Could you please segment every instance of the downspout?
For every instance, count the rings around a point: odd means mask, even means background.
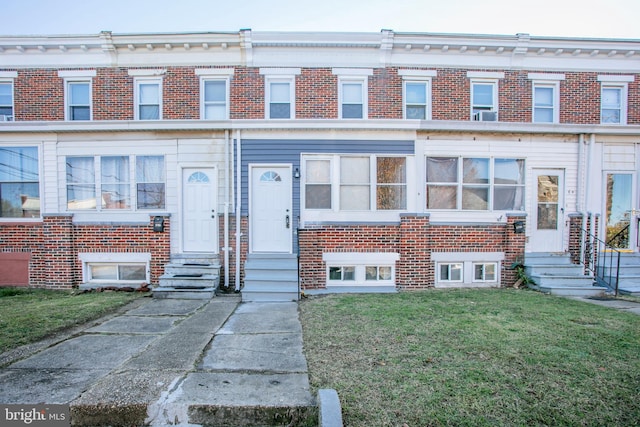
[[[593,172],[592,161],[595,142],[595,134],[591,134],[589,137],[589,144],[587,152],[586,173],[585,198],[585,206],[588,212],[591,208],[591,190],[590,192],[591,184],[591,179]],[[592,219],[590,226],[590,230],[588,230],[592,235],[596,236],[597,234],[594,229],[595,221]]]
[[[579,213],[583,213],[584,208],[584,204],[582,200],[583,190],[583,186],[584,178],[583,180],[584,160],[584,134],[579,134],[578,151],[577,177],[576,202],[576,211]]]
[[[224,283],[227,288],[229,285],[229,250],[230,252],[229,243],[229,218],[230,196],[231,177],[230,168],[230,150],[229,143],[230,145],[229,130],[225,130],[225,171],[224,218]]]
[[[235,251],[236,249],[235,268],[235,291],[240,292],[240,272],[241,242],[241,200],[242,196],[241,185],[241,134],[240,130],[236,130],[236,189],[236,209],[235,213],[236,219],[235,223],[236,229],[236,240]]]

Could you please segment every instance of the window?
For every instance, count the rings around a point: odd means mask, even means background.
[[[332,286],[395,286],[395,264],[399,259],[399,254],[395,253],[382,253],[368,252],[364,253],[352,252],[335,252],[333,253],[323,253],[322,259],[326,263],[327,285]]]
[[[601,123],[606,124],[622,124],[623,110],[623,88],[619,86],[603,85],[601,95]]]
[[[135,120],[158,120],[162,119],[162,106],[161,102],[162,98],[162,85],[160,79],[136,79],[135,88],[136,88],[135,109]]]
[[[66,85],[66,97],[67,107],[66,114],[67,120],[91,120],[91,83],[88,81],[68,81]]]
[[[293,111],[292,107],[293,103],[293,93],[291,81],[275,80],[276,81],[269,81],[267,85],[268,113],[268,118],[273,119],[288,119],[293,118]]]
[[[553,123],[557,122],[556,115],[556,92],[557,90],[555,85],[549,84],[538,84],[534,83],[534,87],[533,102],[534,106],[533,115],[533,123]]]
[[[66,157],[67,193],[67,210],[131,210],[134,206],[138,209],[164,209],[165,203],[165,168],[163,156],[94,156],[89,157]],[[99,201],[95,194],[100,194]],[[131,194],[135,194],[135,202]],[[135,180],[130,179],[135,175]]]
[[[0,147],[0,218],[36,218],[40,216],[38,147]]]
[[[429,91],[427,82],[404,81],[404,100],[405,104],[404,113],[406,119],[412,119],[427,120],[427,110],[428,106],[427,101],[427,95]]]
[[[305,184],[305,207],[308,209],[332,209],[331,160],[322,159],[320,160],[306,160]]]
[[[496,282],[496,275],[497,263],[474,263],[473,266],[474,271],[474,275],[473,282]]]
[[[497,82],[481,81],[476,81],[471,83],[472,93],[472,115],[473,120],[478,120],[482,121],[489,120],[496,120],[496,115],[488,113],[497,113]]]
[[[227,80],[219,80],[203,79],[202,84],[203,92],[203,97],[202,101],[203,105],[202,118],[209,120],[222,120],[227,119]]]
[[[120,282],[145,282],[147,277],[146,272],[146,264],[126,264],[104,263],[89,263],[88,268],[89,274],[88,281],[93,282],[103,282],[107,281],[111,282],[115,281]]]
[[[129,156],[107,156],[101,158],[101,189],[102,207],[105,209],[131,209]]]
[[[136,187],[137,209],[165,209],[165,177],[164,156],[136,156]]]
[[[365,97],[364,90],[365,84],[361,81],[352,81],[349,80],[340,82],[340,110],[341,112],[340,117],[344,119],[360,119],[364,118]]]
[[[0,81],[0,122],[9,121],[14,121],[13,104],[13,81]]]
[[[627,109],[628,83],[635,81],[635,75],[598,75],[597,79],[601,84],[601,124],[626,124],[627,120]]]
[[[438,266],[438,282],[463,282],[463,263],[440,263]]]
[[[342,211],[364,211],[403,210],[407,208],[407,159],[403,157],[397,157],[377,155],[346,155],[342,156],[337,155],[326,158],[314,158],[310,155],[305,161],[305,209],[332,209]],[[337,187],[337,193],[332,192]]]
[[[524,160],[518,159],[463,158],[455,157],[428,157],[426,161],[427,193],[426,204],[427,209],[466,210],[524,210]]]

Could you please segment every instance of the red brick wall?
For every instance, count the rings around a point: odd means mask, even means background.
[[[321,68],[313,69],[303,68],[299,76],[296,77],[296,118],[303,119],[337,119],[338,113],[337,76],[332,74],[331,68]]]
[[[82,266],[77,253],[106,252],[151,253],[151,284],[157,284],[159,276],[163,274],[165,264],[170,261],[170,239],[171,223],[169,217],[165,217],[165,232],[152,232],[152,217],[148,224],[73,224],[71,215],[45,215],[40,223],[0,223],[0,252],[32,252],[29,264],[29,286],[34,287],[44,287],[54,289],[67,289],[79,285],[82,280]]]
[[[64,120],[64,84],[56,69],[18,69],[18,76],[15,80],[15,120]],[[337,78],[329,68],[303,68],[296,78],[296,119],[333,119],[338,117],[338,95]],[[133,79],[126,68],[97,68],[93,84],[93,120],[133,120]],[[560,82],[560,123],[598,124],[600,120],[600,83],[595,72],[565,72],[565,80]],[[432,119],[437,120],[470,120],[470,85],[466,69],[439,68],[432,82]],[[168,119],[198,119],[200,115],[199,77],[195,74],[195,67],[168,67],[163,79],[163,118]],[[263,119],[265,115],[265,94],[264,79],[257,68],[236,67],[230,86],[230,115],[232,119]],[[528,72],[546,72],[542,70],[504,70],[505,77],[499,81],[499,119],[505,122],[532,122],[532,84],[528,77]],[[402,78],[398,74],[398,67],[375,68],[368,87],[369,109],[368,114],[370,119],[402,119]],[[628,85],[628,124],[640,124],[640,74],[636,74],[636,80]]]
[[[402,215],[400,225],[377,225],[325,226],[299,230],[300,262],[300,278],[302,289],[325,288],[326,278],[326,266],[322,259],[323,252],[393,252],[401,254],[396,266],[396,277],[397,287],[401,289],[421,289],[434,286],[434,267],[431,258],[431,252],[505,252],[505,258],[502,263],[501,282],[503,286],[512,286],[516,279],[515,274],[510,268],[513,263],[524,259],[525,234],[516,234],[513,230],[513,221],[525,221],[525,216],[516,214],[507,216],[507,223],[471,225],[467,224],[453,225],[431,224],[428,215]]]
[[[264,76],[260,75],[258,68],[236,68],[234,75],[231,81],[230,98],[230,119],[265,119],[265,99]]]

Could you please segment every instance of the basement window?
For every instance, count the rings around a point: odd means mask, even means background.
[[[395,286],[395,263],[399,258],[398,254],[394,253],[325,253],[322,260],[326,262],[327,286]]]
[[[150,254],[144,253],[82,253],[78,255],[82,262],[83,268],[83,282],[102,283],[149,283],[150,279],[149,274],[149,270]]]

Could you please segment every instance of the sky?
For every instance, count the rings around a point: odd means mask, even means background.
[[[254,31],[335,31],[376,32],[386,29],[402,32],[510,35],[521,33],[541,36],[640,39],[640,0],[368,0],[0,0],[0,35],[92,35],[104,30],[122,34],[168,32],[234,32],[248,28]]]

